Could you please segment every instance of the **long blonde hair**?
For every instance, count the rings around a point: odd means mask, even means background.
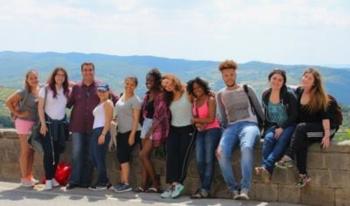
[[[308,109],[312,112],[316,112],[321,110],[326,111],[327,108],[329,104],[329,98],[324,88],[324,87],[320,73],[315,69],[313,68],[309,68],[304,71],[303,76],[306,74],[311,74],[314,78],[314,82],[310,92],[310,99],[307,105]]]
[[[173,85],[174,83],[174,90],[176,91],[183,92],[185,90],[185,86],[182,83],[179,78],[172,74],[166,74],[162,76],[162,80],[166,79],[172,82]],[[174,97],[174,93],[172,92],[163,91],[165,92],[165,99],[168,105],[172,102]]]

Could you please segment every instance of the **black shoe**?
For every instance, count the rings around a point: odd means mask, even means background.
[[[65,190],[71,190],[77,187],[78,187],[78,185],[73,183],[68,183],[65,188],[67,189]]]

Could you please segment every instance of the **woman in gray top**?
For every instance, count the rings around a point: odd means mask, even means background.
[[[20,141],[20,154],[19,161],[21,173],[21,183],[23,186],[30,187],[39,182],[35,178],[34,180],[32,173],[32,169],[34,158],[34,151],[27,142],[28,135],[30,134],[32,127],[37,119],[37,101],[39,89],[39,85],[38,72],[34,70],[29,70],[25,76],[25,88],[17,91],[8,97],[6,101],[6,105],[12,114],[13,114],[15,127]]]
[[[137,86],[138,82],[137,77],[126,77],[124,81],[124,93],[117,102],[115,106],[116,115],[117,119],[117,157],[120,164],[121,169],[120,174],[120,183],[111,188],[116,192],[124,192],[131,191],[131,188],[129,184],[129,174],[130,168],[129,163],[130,159],[130,155],[136,142],[139,142],[140,134],[140,126],[139,121],[141,106],[141,100],[134,92]]]

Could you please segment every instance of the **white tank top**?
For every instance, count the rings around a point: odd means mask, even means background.
[[[103,103],[101,103],[94,108],[93,113],[94,118],[93,129],[101,127],[104,127],[105,119],[105,115],[104,106],[105,102]]]
[[[187,126],[192,124],[192,105],[188,98],[187,92],[184,92],[180,98],[179,100],[173,101],[172,102],[170,106],[171,115],[172,115],[171,121],[171,125],[176,127],[180,127]]]

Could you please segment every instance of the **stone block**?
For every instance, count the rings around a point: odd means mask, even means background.
[[[301,197],[300,193],[300,189],[293,185],[286,185],[280,184],[282,185],[278,185],[278,202],[298,203],[300,202],[300,197]]]
[[[325,163],[326,168],[330,169],[343,170],[349,170],[350,172],[350,154],[344,153],[328,153],[324,155]]]
[[[331,183],[331,180],[330,171],[326,169],[321,170],[319,169],[309,169],[308,172],[311,178],[310,186],[315,187],[330,187]]]
[[[330,187],[335,188],[350,188],[350,171],[338,170],[330,170]]]
[[[276,184],[269,184],[257,183],[252,186],[250,193],[249,193],[252,199],[260,200],[265,201],[277,201],[278,199],[278,185]]]
[[[346,189],[336,189],[335,192],[335,205],[338,206],[350,206],[350,189],[348,188]]]
[[[311,205],[324,206],[333,206],[335,203],[335,193],[334,189],[332,189],[324,187],[313,187],[309,185],[304,188],[301,189],[301,199],[302,203]]]
[[[324,158],[326,154],[317,152],[310,152],[308,153],[307,162],[308,168],[317,169],[321,169],[326,168],[325,163],[325,158]]]

